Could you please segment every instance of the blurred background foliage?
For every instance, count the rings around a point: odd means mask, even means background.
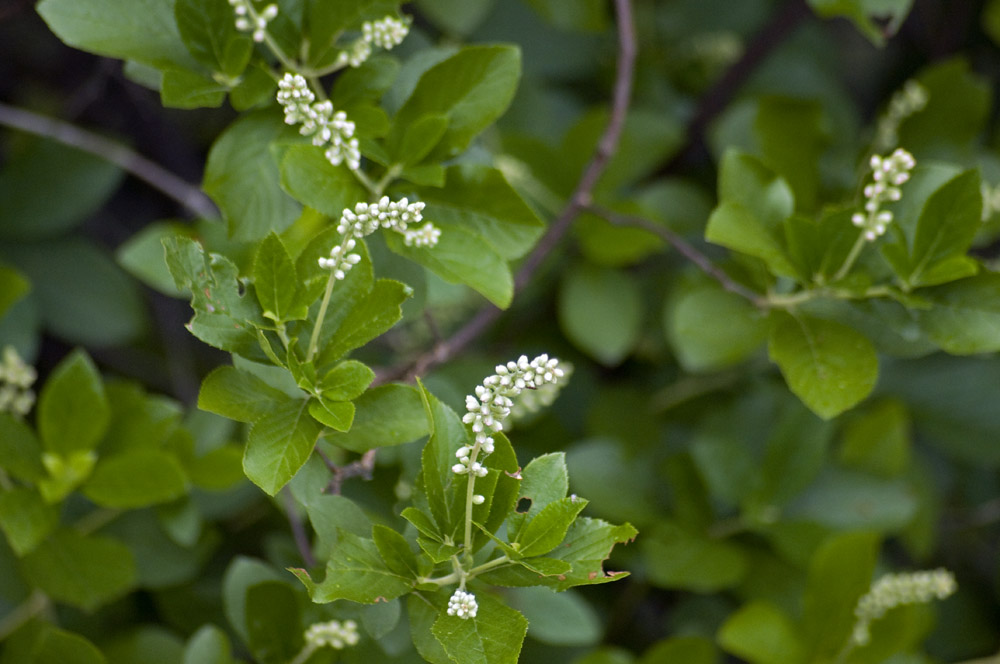
[[[719,290],[655,234],[583,214],[513,305],[471,350],[426,376],[426,385],[454,407],[496,360],[543,350],[574,364],[573,381],[549,411],[518,428],[515,442],[526,458],[554,450],[566,451],[573,491],[590,499],[590,514],[639,528],[636,544],[618,550],[608,567],[632,572],[626,581],[558,596],[528,588],[508,596],[532,624],[521,661],[592,664],[827,661],[824,647],[808,637],[816,622],[843,611],[835,589],[868,581],[874,572],[947,566],[958,578],[960,592],[937,607],[896,611],[851,662],[954,662],[994,654],[1000,647],[1000,408],[1000,362],[994,354],[949,358],[905,332],[880,344],[880,372],[874,394],[852,411],[827,422],[810,413],[789,391],[764,352],[765,329],[752,306]],[[1000,1],[826,2],[751,0],[635,0],[639,48],[633,100],[620,147],[594,192],[599,204],[641,215],[688,239],[721,263],[727,254],[700,239],[716,199],[717,165],[731,146],[759,156],[793,182],[803,211],[853,200],[879,119],[895,91],[914,78],[929,90],[928,105],[899,126],[899,143],[923,158],[980,169],[987,206],[973,253],[990,264],[997,257],[999,170],[995,97],[1000,63]],[[73,347],[85,347],[105,376],[115,376],[112,405],[147,400],[144,390],[169,397],[173,415],[207,454],[234,433],[193,408],[199,380],[228,356],[197,341],[184,328],[189,306],[172,291],[158,240],[165,228],[182,228],[227,244],[226,232],[98,157],[17,131],[0,134],[0,284],[10,293],[26,281],[31,289],[0,318],[0,345],[12,344],[47,377]],[[510,110],[466,158],[495,164],[544,219],[553,218],[571,193],[606,123],[617,48],[610,4],[599,0],[423,0],[403,5],[415,28],[399,51],[404,79],[466,42],[512,42],[523,49],[523,78]],[[140,572],[96,612],[59,605],[59,624],[100,644],[109,662],[180,662],[185,642],[204,624],[216,624],[240,640],[222,591],[241,574],[262,578],[241,555],[282,567],[299,563],[283,511],[244,481],[233,487],[195,487],[199,532],[183,531],[184,511],[118,520],[111,527],[132,549]],[[0,101],[70,122],[112,138],[191,183],[201,182],[210,144],[237,115],[229,108],[163,109],[158,93],[141,85],[148,70],[64,47],[38,16],[30,0],[6,0],[0,7]],[[417,297],[404,310],[404,323],[363,353],[370,365],[388,368],[404,362],[468,319],[483,304],[480,295],[416,271]],[[343,490],[360,504],[389,511],[406,490],[420,451],[413,445],[380,452],[373,481],[350,480]],[[0,613],[8,613],[30,595],[33,579],[6,542],[0,542]],[[383,103],[392,111],[406,98],[405,86],[391,89]],[[375,658],[403,652],[391,633]],[[11,645],[2,662],[19,661]]]

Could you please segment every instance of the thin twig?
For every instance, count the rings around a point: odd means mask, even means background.
[[[659,172],[661,176],[679,171],[703,147],[704,135],[709,125],[730,103],[753,72],[812,12],[803,0],[789,0],[775,14],[772,20],[754,35],[742,55],[700,99],[698,105],[687,126],[685,143]]]
[[[310,568],[316,566],[316,560],[313,554],[303,522],[297,510],[296,502],[290,491],[286,489],[282,492],[285,505],[285,509],[297,548],[306,566]]]
[[[715,280],[726,290],[746,299],[756,306],[763,308],[767,306],[766,298],[733,280],[725,271],[713,263],[710,259],[672,230],[641,217],[618,213],[599,206],[593,205],[588,207],[589,211],[616,225],[640,228],[656,235],[673,247],[679,253]]]
[[[116,165],[166,195],[197,216],[213,218],[218,216],[218,211],[209,198],[194,185],[182,179],[124,145],[66,122],[0,103],[0,124],[9,127],[54,140],[97,156]]]
[[[617,149],[629,106],[633,83],[637,44],[630,0],[615,0],[618,37],[618,54],[612,104],[608,123],[591,159],[585,168],[569,201],[533,250],[522,263],[514,278],[515,292],[519,292],[531,279],[548,256],[560,242],[578,216],[591,203],[593,190]],[[462,327],[449,337],[422,355],[409,367],[385,372],[379,376],[379,383],[402,378],[412,380],[461,352],[501,316],[502,310],[492,305],[485,305]]]
[[[325,454],[317,448],[316,450],[331,473],[331,479],[324,493],[335,495],[340,495],[343,482],[347,479],[357,477],[367,480],[371,480],[374,467],[376,453],[375,449],[368,450],[357,460],[343,466],[338,466]]]

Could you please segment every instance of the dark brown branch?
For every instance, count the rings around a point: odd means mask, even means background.
[[[767,306],[761,295],[735,281],[722,269],[716,265],[705,255],[679,235],[666,227],[641,217],[618,213],[599,206],[593,205],[588,207],[589,211],[615,225],[640,228],[660,237],[688,260],[697,266],[706,274],[714,279],[726,290],[742,297],[759,307]]]
[[[744,83],[773,50],[787,38],[811,12],[803,0],[790,0],[782,6],[769,23],[753,37],[743,54],[701,98],[693,116],[687,126],[685,143],[673,157],[660,171],[660,175],[675,173],[688,163],[700,151],[704,149],[704,137],[709,125],[732,101]]]
[[[525,258],[514,278],[515,292],[519,292],[531,279],[548,256],[560,242],[581,212],[591,203],[593,190],[617,149],[627,114],[632,90],[637,44],[630,0],[615,0],[618,37],[618,53],[611,111],[607,126],[569,201],[531,253]],[[502,310],[488,304],[449,338],[438,344],[421,356],[408,368],[387,371],[378,377],[378,383],[401,379],[412,380],[461,352],[501,316]]]
[[[366,480],[371,480],[374,467],[376,449],[366,451],[359,459],[343,466],[336,465],[330,458],[317,448],[318,453],[331,473],[331,479],[324,492],[334,495],[340,495],[343,481],[355,477],[360,477]]]
[[[210,218],[217,217],[218,213],[213,203],[197,186],[187,182],[120,143],[59,120],[0,103],[0,124],[36,135],[48,138],[95,155],[112,163],[171,198],[195,215]]]
[[[289,521],[295,543],[298,550],[306,566],[310,568],[316,566],[316,561],[313,555],[310,543],[303,522],[298,513],[296,502],[288,489],[282,492],[285,505],[286,514]]]

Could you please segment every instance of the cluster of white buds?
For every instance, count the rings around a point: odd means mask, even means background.
[[[545,384],[535,389],[523,393],[514,403],[511,409],[510,418],[514,421],[523,419],[551,405],[558,396],[564,384],[571,378],[573,371],[572,365],[565,363],[559,365],[563,372],[563,381]]]
[[[349,120],[343,111],[334,111],[333,103],[328,100],[317,102],[314,94],[305,78],[298,74],[286,73],[278,85],[277,100],[284,110],[286,124],[292,125],[301,124],[299,131],[303,136],[311,136],[313,144],[317,146],[328,145],[325,156],[335,166],[345,162],[353,171],[360,167],[360,155],[358,140],[354,138],[355,124]]]
[[[274,4],[269,4],[259,12],[255,11],[251,0],[228,0],[236,15],[235,25],[237,29],[243,32],[252,32],[254,42],[264,42],[267,24],[278,15],[278,7]]]
[[[861,597],[855,609],[856,621],[852,636],[853,642],[859,645],[866,645],[870,639],[870,623],[884,616],[888,610],[905,605],[922,604],[947,598],[957,590],[957,583],[952,573],[944,569],[927,571],[884,575],[874,583],[868,593]]]
[[[481,385],[476,387],[475,394],[466,396],[467,413],[463,417],[463,422],[470,425],[476,436],[474,446],[464,445],[455,452],[459,462],[451,468],[455,474],[469,474],[481,477],[487,475],[487,470],[477,459],[480,452],[484,458],[494,451],[494,440],[489,433],[503,431],[503,421],[510,416],[514,398],[521,394],[524,389],[535,390],[547,385],[559,383],[565,374],[557,359],[544,354],[530,361],[523,355],[517,360],[496,367],[496,373],[486,378]],[[474,498],[474,502],[479,503],[484,501]]]
[[[434,247],[442,232],[429,221],[419,228],[410,230],[409,225],[423,221],[422,212],[425,206],[423,202],[410,203],[406,197],[394,202],[387,196],[383,196],[377,203],[358,203],[353,210],[345,208],[338,223],[337,232],[345,236],[344,241],[331,249],[329,258],[321,257],[319,261],[320,268],[333,270],[334,277],[339,280],[344,279],[348,270],[360,261],[360,254],[350,253],[356,246],[356,239],[366,237],[380,228],[389,229],[401,234],[406,246]]]
[[[452,616],[456,616],[462,619],[476,618],[478,607],[474,594],[461,589],[457,589],[450,598],[448,604],[447,613]]]
[[[852,215],[852,223],[862,229],[866,240],[873,241],[885,233],[886,229],[894,217],[891,211],[881,209],[883,203],[898,201],[901,197],[900,185],[904,184],[910,177],[910,171],[915,167],[915,158],[903,148],[897,148],[892,154],[886,157],[872,155],[870,163],[873,175],[873,182],[865,186],[864,193],[867,200],[864,207],[866,214],[858,212]]]
[[[357,68],[371,56],[373,46],[389,50],[402,42],[408,34],[409,28],[409,21],[391,16],[387,16],[379,21],[366,21],[362,26],[362,35],[341,51],[338,56],[335,66],[342,67],[347,65]]]
[[[0,412],[8,412],[19,417],[26,415],[31,409],[35,401],[35,395],[31,388],[37,377],[35,369],[24,362],[15,349],[11,346],[5,346],[0,364]]]
[[[893,148],[898,142],[898,128],[905,119],[922,110],[926,107],[929,97],[928,91],[916,81],[910,80],[905,83],[903,87],[892,96],[885,113],[878,121],[874,146],[877,151],[886,151]]]
[[[352,620],[347,620],[342,623],[336,619],[328,622],[313,624],[307,629],[304,636],[307,644],[317,648],[327,646],[339,650],[343,649],[347,646],[355,646],[359,640],[357,624]]]

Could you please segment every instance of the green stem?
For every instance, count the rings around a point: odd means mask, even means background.
[[[5,616],[0,622],[0,642],[4,641],[8,636],[46,609],[49,605],[49,599],[40,590],[35,590],[25,601]]]
[[[381,195],[375,183],[374,184],[360,168],[358,169],[350,169],[358,181],[376,198]]]
[[[306,643],[302,649],[290,663],[291,664],[304,664],[317,649],[316,644],[310,643]]]
[[[310,340],[305,360],[306,363],[311,362],[316,352],[321,328],[325,317],[331,296],[336,279],[334,275],[335,268],[330,270],[330,273],[324,294]]]
[[[465,556],[467,563],[471,565],[473,559],[472,546],[472,515],[473,507],[474,487],[476,475],[471,469],[475,465],[480,447],[478,441],[474,444],[470,454],[468,468],[469,467],[466,497],[464,541]]]
[[[316,93],[317,97],[320,101],[327,101],[328,97],[325,92],[322,85],[316,76],[305,75],[309,83],[314,89]]]
[[[402,170],[402,165],[398,164],[392,164],[387,170],[385,174],[378,182],[374,183],[372,193],[376,198],[380,198],[383,194],[385,190],[398,176]]]
[[[838,281],[845,277],[853,266],[861,252],[867,241],[863,230],[859,236],[844,262],[833,278],[834,282]]]
[[[480,565],[469,570],[467,573],[468,578],[472,578],[482,573],[510,562],[510,559],[505,555],[504,555],[499,558],[494,559]]]

